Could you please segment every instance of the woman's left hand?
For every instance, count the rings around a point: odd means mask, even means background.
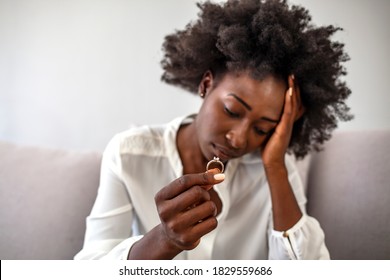
[[[288,83],[289,87],[285,95],[285,100],[283,112],[281,119],[274,131],[268,140],[264,145],[262,149],[262,158],[265,168],[270,168],[275,167],[284,166],[284,159],[291,137],[293,129],[294,122],[300,118],[303,114],[305,110],[302,104],[301,100],[299,87],[295,83],[293,74],[288,77]]]

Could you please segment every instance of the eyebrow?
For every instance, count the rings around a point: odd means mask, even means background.
[[[274,120],[266,117],[262,117],[261,119],[267,121],[275,123],[279,123],[279,121],[278,120]]]
[[[239,102],[247,109],[250,111],[252,110],[252,107],[249,105],[243,100],[239,97],[233,93],[229,93],[231,94],[228,94],[228,96],[232,96],[233,97]]]
[[[233,93],[229,93],[228,96],[232,96],[233,97],[239,102],[247,109],[250,111],[252,111],[252,107],[248,104],[242,99],[235,94]],[[279,120],[269,119],[271,118],[265,117],[261,117],[262,120],[268,121],[274,123],[279,123]]]

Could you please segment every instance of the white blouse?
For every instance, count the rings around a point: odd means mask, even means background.
[[[115,136],[108,145],[103,155],[100,183],[97,197],[90,215],[87,219],[87,226],[83,249],[76,255],[74,259],[126,259],[131,246],[160,222],[154,200],[155,194],[163,187],[182,175],[183,169],[176,144],[176,135],[181,124],[191,122],[193,118],[176,118],[166,125],[132,128]],[[300,177],[292,159],[286,155],[286,163],[289,174],[289,180],[304,216],[286,233],[273,230],[272,217],[272,207],[269,189],[259,151],[236,159],[230,160],[225,171],[226,179],[214,187],[223,204],[221,213],[217,216],[218,226],[215,230],[202,237],[200,244],[193,250],[182,252],[174,259],[329,259],[329,254],[324,242],[324,234],[319,224],[314,218],[307,216],[305,208],[306,200]]]

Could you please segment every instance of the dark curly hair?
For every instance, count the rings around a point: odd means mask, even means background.
[[[185,29],[166,36],[163,46],[164,56],[161,64],[164,70],[162,81],[179,86],[195,94],[204,73],[209,69],[215,75],[232,71],[250,70],[254,78],[260,80],[269,74],[279,76],[286,80],[289,74],[293,74],[300,89],[302,101],[306,109],[302,118],[295,122],[292,136],[289,147],[289,152],[293,152],[297,158],[302,158],[312,150],[319,150],[324,141],[329,139],[339,120],[345,121],[353,119],[345,102],[351,91],[340,78],[347,73],[342,63],[349,60],[342,43],[331,41],[330,37],[341,28],[332,26],[317,27],[311,24],[311,17],[305,8],[293,5],[290,7],[286,1],[276,0],[229,0],[223,4],[216,4],[209,1],[196,4],[200,8],[199,19],[187,25]]]

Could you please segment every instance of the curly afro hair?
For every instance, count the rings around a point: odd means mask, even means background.
[[[305,8],[293,5],[290,7],[286,1],[276,0],[229,0],[224,4],[217,4],[209,1],[196,4],[200,8],[199,19],[187,25],[185,29],[166,36],[163,46],[164,56],[161,62],[164,72],[161,79],[169,84],[178,86],[197,94],[199,84],[205,72],[210,69],[215,76],[231,71],[250,70],[253,77],[260,80],[270,74],[281,77],[286,80],[289,74],[293,74],[300,89],[303,104],[306,108],[304,115],[295,123],[289,149],[298,158],[302,158],[312,150],[320,150],[322,144],[331,137],[331,133],[337,126],[338,120],[345,121],[353,119],[345,102],[351,91],[340,78],[347,73],[342,63],[349,60],[342,43],[331,41],[330,37],[341,28],[330,26],[317,27],[311,24],[311,17]]]

